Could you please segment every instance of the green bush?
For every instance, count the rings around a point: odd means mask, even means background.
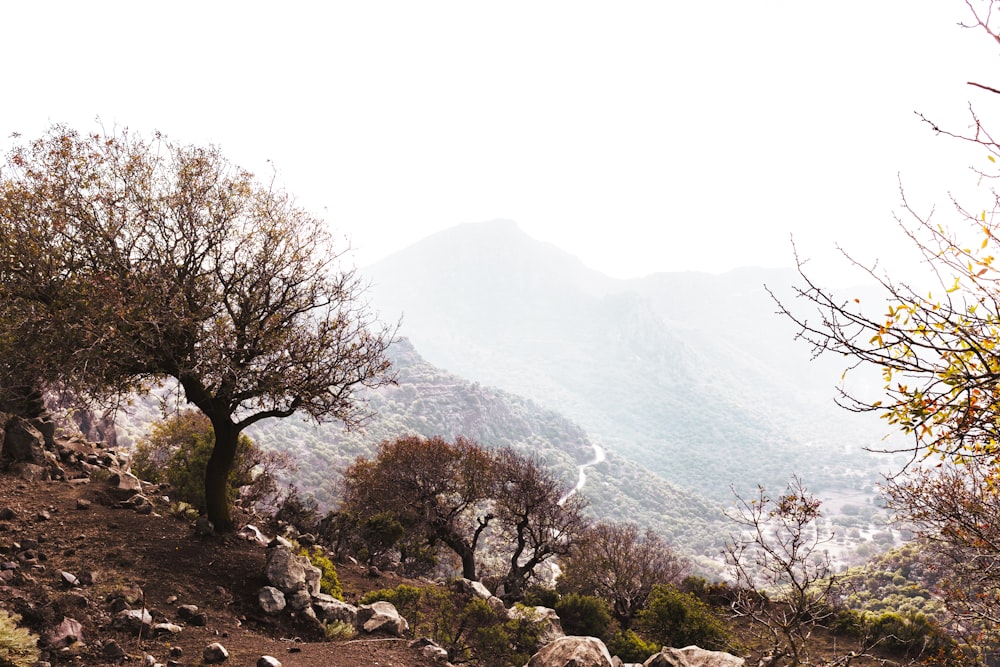
[[[554,608],[567,635],[588,636],[603,638],[611,621],[611,616],[605,601],[597,597],[571,593],[561,598]]]
[[[37,646],[37,637],[25,628],[18,626],[19,616],[10,614],[0,608],[0,665],[12,667],[33,667],[39,659],[39,652]]]
[[[536,585],[527,587],[523,601],[526,606],[539,606],[554,609],[560,598],[558,592],[554,589]]]
[[[205,471],[215,443],[214,433],[210,420],[201,412],[189,410],[152,425],[150,436],[138,443],[133,454],[132,468],[137,476],[152,482],[169,483],[176,498],[187,502],[203,511],[205,507]],[[227,493],[230,503],[234,502],[244,487],[251,487],[247,494],[255,501],[261,501],[276,488],[274,472],[285,465],[276,457],[267,456],[246,434],[241,434]]]
[[[315,546],[310,549],[302,548],[299,553],[300,556],[304,556],[309,560],[311,564],[320,569],[322,573],[320,587],[321,592],[332,596],[338,599],[343,599],[343,592],[336,569],[332,561],[328,558],[320,547]]]
[[[706,649],[719,649],[725,646],[728,636],[727,630],[722,620],[716,616],[710,607],[692,594],[682,592],[672,585],[658,585],[653,587],[645,607],[637,614],[637,628],[644,637],[661,645],[680,647],[694,644]]]
[[[648,642],[644,640],[631,629],[624,632],[617,632],[607,643],[607,648],[611,654],[621,659],[623,663],[643,663],[652,655],[658,653],[661,649],[661,645],[653,642]]]
[[[953,647],[954,643],[937,625],[933,620],[919,613],[905,613],[888,612],[880,614],[866,614],[866,625],[873,637],[879,639],[885,648],[910,656],[931,652],[945,651]]]

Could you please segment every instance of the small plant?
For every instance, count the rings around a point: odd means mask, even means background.
[[[675,646],[685,646],[695,644],[704,648],[716,649],[725,647],[728,634],[724,623],[712,610],[709,606],[690,593],[684,593],[671,585],[656,585],[650,595],[646,608],[640,611],[637,618],[639,631],[646,637],[662,645]]]
[[[25,628],[18,626],[19,616],[10,614],[0,608],[0,665],[14,667],[33,667],[39,659],[39,652],[37,646],[37,637]]]
[[[643,639],[632,630],[627,630],[615,634],[607,643],[607,648],[612,655],[620,658],[623,663],[643,663],[652,655],[660,652],[660,645],[653,642],[648,642]]]
[[[334,620],[323,625],[325,637],[329,640],[334,641],[338,641],[348,640],[354,637],[356,630],[352,625],[340,620]]]

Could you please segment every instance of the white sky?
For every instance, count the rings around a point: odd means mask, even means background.
[[[890,257],[905,244],[891,215],[898,203],[897,173],[917,202],[947,204],[947,192],[975,186],[967,166],[983,163],[986,155],[934,134],[913,115],[915,109],[958,131],[967,126],[969,101],[987,118],[999,107],[1000,97],[965,85],[969,79],[1000,88],[999,47],[983,33],[958,28],[969,12],[962,0],[718,0],[714,2],[411,2],[41,2],[4,2],[0,22],[4,60],[0,104],[0,145],[15,131],[34,138],[51,122],[65,122],[82,131],[99,129],[94,119],[146,133],[156,128],[181,142],[219,144],[229,158],[268,177],[272,160],[282,185],[352,240],[358,265],[365,265],[441,229],[463,222],[509,218],[534,238],[554,243],[611,276],[632,277],[658,271],[698,270],[717,273],[741,266],[792,266],[790,235],[822,271],[838,241],[864,258]]]

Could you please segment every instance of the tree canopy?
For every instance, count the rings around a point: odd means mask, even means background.
[[[128,132],[81,134],[58,124],[37,140],[16,146],[8,155],[0,173],[0,382],[9,394],[59,383],[88,396],[104,397],[138,389],[165,378],[174,378],[192,403],[211,420],[216,440],[206,472],[207,513],[218,529],[230,528],[232,521],[225,491],[240,432],[260,420],[303,412],[317,419],[339,419],[352,426],[366,415],[354,391],[359,387],[374,387],[392,380],[385,353],[394,336],[394,328],[377,323],[362,301],[363,285],[353,270],[344,268],[324,222],[296,205],[291,195],[229,162],[218,148],[177,145],[158,133],[149,141]]]

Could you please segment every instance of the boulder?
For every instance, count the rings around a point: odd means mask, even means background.
[[[83,641],[83,628],[81,623],[72,618],[65,617],[58,626],[54,627],[47,635],[47,642],[50,649],[61,649]]]
[[[272,656],[265,655],[258,658],[256,663],[256,667],[282,667],[282,663],[276,658]]]
[[[544,647],[531,657],[526,667],[612,667],[612,658],[605,644],[599,639],[591,637],[568,636],[555,640]]]
[[[264,586],[258,593],[258,601],[261,608],[266,614],[275,614],[285,609],[287,603],[284,593],[276,587],[270,586]]]
[[[455,580],[453,585],[455,590],[460,593],[464,593],[486,600],[494,596],[480,581],[474,581],[464,578],[460,578]]]
[[[321,571],[310,563],[307,558],[298,556],[294,553],[290,547],[272,542],[273,546],[268,548],[265,567],[265,577],[270,584],[287,595],[298,590],[307,590],[312,596],[319,593],[319,583],[322,575]]]
[[[153,620],[148,610],[144,609],[138,610],[126,609],[117,613],[113,622],[114,627],[125,631],[132,634],[143,634],[148,635],[152,627]]]
[[[660,652],[645,660],[644,667],[746,667],[745,659],[725,652],[707,650],[696,646],[689,646],[681,649],[665,647]]]
[[[45,464],[44,448],[45,442],[43,434],[26,420],[19,417],[14,417],[7,422],[0,452],[0,460],[7,462],[23,462],[41,466]]]
[[[313,597],[312,602],[313,609],[320,621],[327,623],[339,621],[354,627],[358,625],[357,619],[358,615],[358,609],[354,606],[325,594],[321,594]]]
[[[384,601],[378,601],[368,605],[363,605],[358,608],[357,619],[357,628],[368,633],[382,633],[401,637],[409,628],[408,622],[402,617],[391,603]]]
[[[549,643],[555,640],[566,636],[562,628],[560,618],[553,609],[541,606],[529,607],[522,605],[516,605],[506,612],[511,621],[523,619],[542,625],[540,637],[542,643]]]

